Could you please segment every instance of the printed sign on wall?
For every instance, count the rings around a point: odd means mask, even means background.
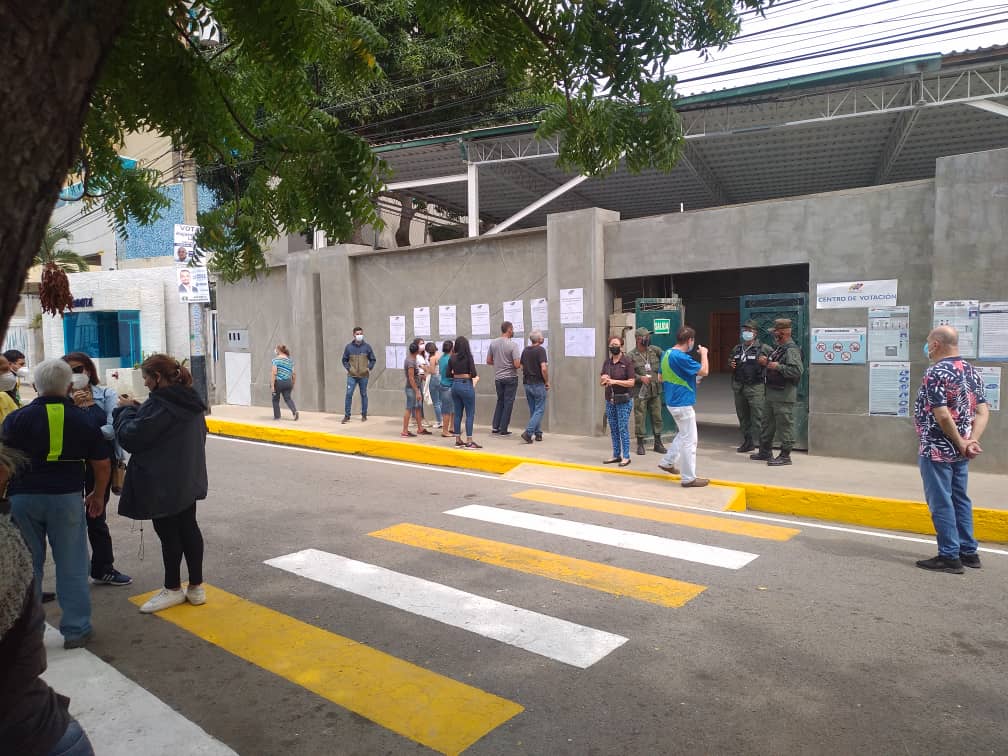
[[[896,306],[898,279],[889,280],[855,281],[817,284],[816,295],[817,309],[824,309]]]
[[[866,364],[866,328],[812,328],[812,345],[811,364],[838,365]]]

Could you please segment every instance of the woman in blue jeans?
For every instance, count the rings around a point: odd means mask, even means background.
[[[612,440],[612,457],[603,461],[607,464],[618,463],[621,468],[630,464],[629,420],[632,408],[632,399],[631,392],[635,383],[635,372],[632,362],[622,351],[623,341],[618,337],[613,337],[609,341],[608,349],[610,354],[603,365],[600,375],[600,384],[605,387],[606,405],[606,412]]]
[[[456,446],[472,449],[483,448],[472,439],[475,407],[475,387],[479,380],[475,364],[468,341],[465,337],[458,337],[454,345],[454,350],[448,361],[447,376],[452,379],[452,394],[454,406],[454,433],[456,440]],[[466,417],[466,442],[463,443],[461,435],[461,423],[463,410]]]

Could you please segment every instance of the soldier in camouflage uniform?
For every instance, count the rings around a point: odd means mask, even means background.
[[[761,343],[758,338],[759,330],[758,324],[753,320],[746,322],[742,329],[742,341],[731,351],[730,366],[733,372],[731,385],[734,394],[736,411],[743,437],[743,443],[737,448],[737,452],[743,453],[754,450],[761,439],[765,404],[765,369],[757,359],[762,355],[769,355],[772,350],[769,346]]]
[[[636,346],[628,355],[634,366],[635,372],[634,404],[635,432],[637,440],[637,455],[645,455],[644,439],[646,416],[650,412],[654,441],[653,451],[663,454],[667,452],[661,441],[663,427],[662,416],[662,397],[660,365],[663,353],[659,347],[650,345],[650,331],[642,326],[636,330]]]
[[[794,443],[794,409],[797,397],[797,388],[804,370],[801,350],[792,339],[791,332],[792,324],[790,318],[775,319],[772,333],[775,343],[770,355],[761,355],[758,360],[766,369],[765,384],[765,419],[758,453],[750,455],[750,459],[767,461],[770,466],[791,465],[790,453]],[[775,459],[771,453],[774,436],[779,432],[782,450]]]

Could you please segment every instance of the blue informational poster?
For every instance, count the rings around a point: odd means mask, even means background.
[[[836,328],[813,328],[811,342],[811,363],[825,365],[843,365],[866,364],[866,328],[848,327]]]

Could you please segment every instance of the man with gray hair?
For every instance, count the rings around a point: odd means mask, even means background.
[[[3,441],[8,447],[19,450],[28,462],[10,478],[8,488],[12,518],[19,528],[31,551],[36,595],[41,598],[42,578],[47,538],[51,549],[56,572],[57,597],[62,611],[60,627],[66,649],[83,647],[92,635],[87,532],[84,509],[92,516],[98,516],[104,508],[110,470],[108,446],[100,431],[68,397],[72,376],[70,366],[60,358],[41,362],[34,370],[34,382],[38,397],[32,403],[8,416],[2,426]],[[84,499],[85,464],[89,464],[94,472],[94,490]],[[5,472],[0,474],[0,484],[8,483]]]
[[[546,351],[543,346],[544,338],[541,330],[536,329],[529,334],[531,346],[525,347],[520,357],[526,398],[529,406],[530,418],[526,429],[522,434],[522,439],[528,444],[542,440],[541,422],[545,411],[547,394],[549,387],[548,364]]]
[[[988,422],[989,412],[982,379],[974,368],[959,355],[958,332],[950,326],[939,326],[931,331],[924,346],[924,354],[932,363],[925,374],[915,402],[914,415],[919,441],[919,465],[926,500],[937,535],[938,556],[915,562],[922,569],[963,575],[964,567],[981,568],[977,542],[973,535],[972,503],[967,494],[968,463],[983,452],[979,442]]]

